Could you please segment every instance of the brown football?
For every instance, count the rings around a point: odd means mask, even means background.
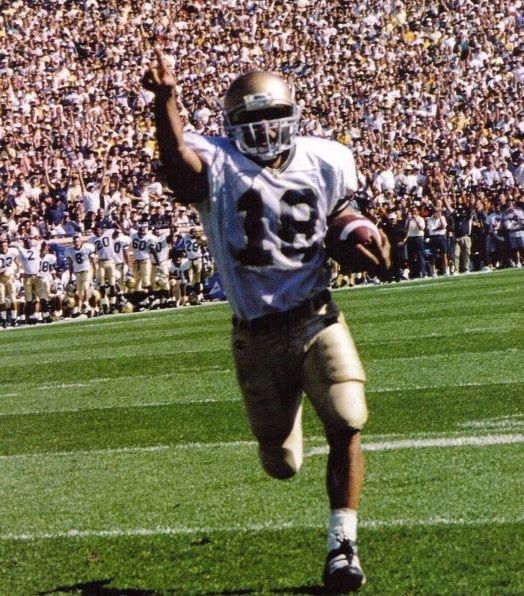
[[[376,268],[376,264],[356,247],[360,244],[368,249],[371,253],[376,254],[382,241],[378,228],[372,221],[361,215],[353,212],[344,211],[335,216],[329,224],[325,242],[327,255],[336,261],[346,270],[354,272],[364,271],[373,272]]]

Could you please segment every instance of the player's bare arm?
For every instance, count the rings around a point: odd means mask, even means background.
[[[168,184],[175,194],[177,201],[184,203],[199,202],[206,199],[208,194],[206,165],[197,154],[185,144],[182,122],[177,104],[175,76],[164,59],[160,48],[155,48],[156,65],[150,68],[145,74],[142,80],[143,87],[155,94],[155,119],[157,140],[159,147],[160,159],[165,169]]]

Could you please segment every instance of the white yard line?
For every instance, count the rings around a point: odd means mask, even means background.
[[[392,440],[363,442],[364,451],[374,452],[407,449],[459,447],[485,447],[497,445],[519,444],[524,443],[524,434],[491,434],[483,436],[463,436],[427,437]],[[201,449],[214,451],[218,449],[229,448],[252,448],[256,447],[256,441],[240,441],[204,443],[200,442],[185,443],[173,445],[160,445],[145,447],[135,447],[95,450],[64,451],[36,453],[25,453],[0,456],[0,462],[17,459],[40,459],[64,457],[122,455],[157,452],[171,450],[176,451]],[[305,457],[327,454],[328,450],[327,445],[306,450]],[[323,437],[311,437],[310,441],[322,441]]]
[[[218,527],[190,527],[186,526],[172,527],[140,528],[116,528],[101,530],[84,530],[72,529],[60,532],[10,533],[0,534],[0,541],[30,541],[60,539],[148,537],[205,534],[222,532],[249,533],[271,531],[314,529],[324,529],[324,524],[303,524],[291,522],[268,522],[263,524],[216,526]],[[524,522],[524,517],[505,517],[483,518],[466,520],[462,518],[435,517],[424,519],[362,520],[358,527],[372,530],[385,528],[404,527],[461,526],[503,525]]]
[[[26,416],[56,413],[73,413],[94,410],[127,409],[132,409],[162,407],[170,405],[181,405],[230,402],[236,402],[241,400],[236,398],[227,398],[223,399],[213,398],[192,398],[190,399],[176,399],[168,401],[141,403],[110,404],[102,406],[97,404],[75,407],[49,408],[38,410],[23,410],[7,412],[0,412],[0,417],[13,416]],[[103,378],[93,379],[83,383],[55,384],[46,384],[38,386],[38,389],[51,392],[44,397],[48,402],[52,397],[53,392],[62,390],[91,387],[100,383],[113,383],[124,380],[128,381],[152,378],[151,375],[137,375],[132,377],[110,378]],[[401,386],[368,388],[368,394],[381,393],[393,393],[403,391],[417,391],[437,389],[478,387],[485,386],[485,382],[472,382],[470,383],[462,383],[417,385],[405,387]],[[513,379],[497,381],[496,385],[510,385],[523,383]],[[163,378],[168,379],[177,376],[181,373],[166,373],[154,376],[155,379]],[[20,393],[0,394],[0,403],[3,398],[20,397]],[[214,370],[215,374],[230,374],[230,370]]]
[[[363,447],[364,451],[374,452],[381,451],[388,451],[404,449],[438,448],[455,447],[484,447],[496,445],[503,445],[524,443],[524,434],[508,434],[504,435],[467,436],[415,439],[408,439],[391,441],[363,443]],[[306,457],[310,456],[327,454],[329,449],[325,446],[309,450],[305,455]]]
[[[56,539],[109,538],[141,537],[204,534],[215,532],[238,532],[242,533],[292,529],[315,529],[324,527],[318,524],[307,525],[292,523],[269,523],[243,526],[239,525],[212,527],[192,527],[116,528],[100,530],[87,530],[71,529],[66,531],[50,532],[5,533],[0,535],[0,541],[5,542],[49,540]],[[519,444],[524,443],[524,434],[501,435],[440,437],[392,440],[364,443],[364,450],[373,452],[403,449],[464,447],[486,447],[496,445]],[[39,459],[85,455],[86,456],[112,455],[156,452],[173,450],[209,449],[214,451],[218,448],[255,448],[256,441],[235,441],[237,442],[191,443],[170,446],[166,445],[145,447],[67,452],[22,454],[0,457],[0,462],[15,459]],[[371,530],[392,527],[497,525],[524,522],[524,517],[504,518],[484,518],[467,520],[460,518],[435,517],[424,519],[363,520],[359,527]],[[313,456],[327,453],[327,446],[310,449],[305,456]]]

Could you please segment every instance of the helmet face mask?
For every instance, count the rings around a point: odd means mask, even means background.
[[[246,155],[266,161],[272,160],[282,153],[291,149],[298,131],[299,110],[291,92],[283,80],[271,73],[254,71],[238,77],[229,88],[224,99],[224,123],[226,133],[235,144],[238,150]]]

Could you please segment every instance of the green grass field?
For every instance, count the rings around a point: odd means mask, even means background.
[[[304,415],[306,457],[302,471],[291,481],[279,482],[265,476],[258,465],[256,448],[246,426],[229,350],[229,307],[225,304],[212,305],[10,330],[0,333],[0,592],[7,596],[48,594],[117,595],[320,594],[327,513],[324,480],[326,449],[320,426],[307,404]],[[359,546],[368,580],[362,595],[524,595],[524,269],[339,291],[334,296],[346,315],[367,370],[370,419],[364,433],[367,475],[360,516]]]

